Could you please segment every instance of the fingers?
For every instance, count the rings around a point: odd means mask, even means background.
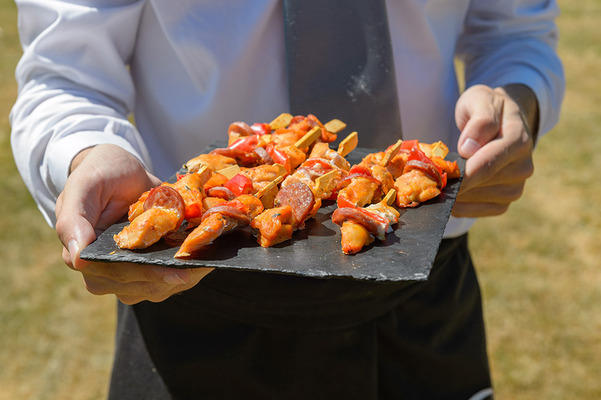
[[[210,268],[178,269],[158,266],[122,263],[92,263],[82,272],[88,292],[96,295],[115,294],[124,304],[134,304],[144,301],[160,302],[175,294],[189,289],[194,286],[209,273],[214,269]]]
[[[464,192],[481,185],[512,184],[519,182],[524,182],[534,173],[534,166],[532,158],[532,150],[530,146],[527,146],[515,141],[497,139],[489,143],[479,151],[467,160],[465,170],[464,177],[461,187],[461,191]]]
[[[481,202],[467,203],[462,203],[456,202],[452,210],[452,215],[459,218],[476,218],[501,215],[508,210],[510,203],[485,203]]]
[[[523,167],[515,163],[508,166],[495,175],[494,178],[477,186],[473,186],[469,189],[460,191],[457,198],[451,214],[457,217],[469,217],[473,218],[478,217],[500,215],[507,211],[510,204],[519,199],[522,195],[524,190],[526,178],[531,175],[531,170],[526,167],[526,172]]]
[[[461,132],[458,144],[458,150],[460,155],[465,158],[469,158],[485,145],[497,137],[500,131],[504,103],[502,98],[496,94],[491,88],[481,85],[477,85],[468,89],[460,98],[457,104],[455,113],[456,123]]]
[[[516,184],[508,184],[478,187],[472,189],[466,192],[461,193],[457,198],[456,203],[472,203],[481,202],[503,204],[508,204],[519,199],[523,193],[525,185],[521,182]]]

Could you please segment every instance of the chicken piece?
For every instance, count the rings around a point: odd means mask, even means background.
[[[186,238],[175,255],[175,258],[185,258],[190,256],[212,242],[217,238],[235,229],[248,226],[253,218],[263,211],[263,206],[260,200],[251,195],[241,195],[234,200],[218,204],[207,211],[202,217],[202,221]]]
[[[118,247],[125,249],[143,249],[155,243],[166,234],[180,227],[184,219],[185,203],[178,191],[168,186],[159,186],[152,189],[146,197],[142,207],[143,212],[135,218],[116,235],[114,235],[114,239]]]
[[[150,192],[150,190],[141,194],[138,200],[130,205],[128,211],[128,220],[131,222],[137,217],[143,213],[144,211],[144,203],[148,196]]]
[[[353,221],[347,220],[342,223],[341,230],[341,244],[344,254],[357,254],[365,246],[371,244],[375,239],[364,226]]]
[[[397,191],[397,199],[396,204],[400,207],[414,207],[425,201],[429,200],[439,195],[447,182],[447,173],[441,168],[421,150],[414,146],[410,151],[409,156],[402,175],[395,180],[395,188]]]
[[[349,184],[338,192],[337,201],[339,207],[344,207],[353,206],[362,207],[371,203],[374,198],[374,195],[381,184],[376,179],[362,176],[357,176],[352,178]]]
[[[279,129],[273,134],[268,138],[264,138],[260,143],[268,144],[268,140],[274,144],[279,147],[292,146],[302,137],[304,133],[286,129]]]
[[[285,241],[291,239],[293,233],[295,229],[294,227],[296,223],[292,209],[288,204],[284,206],[268,209],[252,220],[251,227],[257,238],[258,243],[263,247],[269,247]]]
[[[225,184],[229,179],[228,177],[218,172],[213,172],[210,178],[205,184],[203,187],[205,191],[206,191],[211,188],[216,187],[223,187]]]
[[[461,174],[457,161],[449,161],[439,157],[431,157],[431,159],[440,169],[446,173],[449,179],[453,179],[460,178]]]
[[[167,233],[177,229],[177,222],[179,218],[176,211],[160,208],[156,208],[145,211],[136,218],[120,232],[116,235],[114,235],[114,239],[118,247],[122,249],[144,249],[155,243]]]
[[[406,164],[408,160],[408,152],[400,152],[394,156],[387,165],[387,169],[390,173],[394,179],[398,178],[403,172]]]
[[[188,161],[184,166],[189,173],[198,171],[203,166],[207,166],[211,171],[215,172],[238,164],[234,158],[218,154],[210,154],[202,154]]]
[[[291,238],[294,231],[304,228],[305,221],[315,216],[321,205],[321,199],[316,199],[312,190],[306,185],[298,181],[297,183],[284,187],[279,191],[274,201],[275,208],[268,209],[254,219],[250,224],[253,229],[253,233],[257,236],[258,242],[262,247],[269,247],[275,244],[280,243]]]
[[[301,150],[294,145],[287,145],[285,146],[276,146],[276,150],[277,149],[282,152],[287,156],[289,161],[290,171],[291,172],[304,162],[306,159],[306,153]]]
[[[395,180],[394,186],[397,192],[396,204],[400,207],[415,207],[421,203],[437,196],[441,193],[438,182],[429,175],[417,169],[413,169],[403,174]]]
[[[203,247],[213,242],[213,240],[239,226],[239,222],[237,219],[229,217],[220,213],[215,213],[206,218],[190,233],[188,235],[174,256],[176,258],[184,258],[189,256]]]
[[[373,177],[379,181],[380,186],[374,195],[374,198],[379,199],[391,189],[393,188],[394,184],[394,179],[392,175],[387,168],[377,164],[371,166],[369,169]]]
[[[366,156],[361,163],[352,167],[349,171],[349,175],[341,181],[337,202],[340,207],[345,207],[351,205],[362,207],[373,202],[379,202],[383,197],[394,185],[394,179],[384,164],[385,155],[382,151],[381,154],[375,153],[371,156]]]

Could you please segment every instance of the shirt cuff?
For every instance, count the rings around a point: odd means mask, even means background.
[[[63,190],[70,171],[69,172],[72,161],[76,155],[85,149],[101,144],[113,144],[121,147],[137,158],[147,170],[151,171],[151,165],[145,161],[139,151],[134,148],[129,141],[122,137],[109,132],[95,131],[80,131],[51,142],[48,147],[46,159],[42,167],[43,168],[42,175],[46,175],[44,181],[50,185],[49,189],[57,197]]]

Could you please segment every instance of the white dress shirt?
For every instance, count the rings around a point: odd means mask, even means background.
[[[65,184],[71,159],[84,148],[101,143],[117,144],[134,154],[162,180],[172,175],[181,165],[216,140],[225,140],[228,124],[234,121],[266,122],[288,109],[281,3],[277,0],[147,0],[73,1],[17,0],[19,12],[19,30],[24,52],[16,73],[20,93],[11,114],[13,152],[19,171],[48,222],[53,225],[55,201]],[[454,121],[454,106],[459,95],[455,66],[456,55],[465,62],[466,85],[485,84],[494,87],[510,83],[522,83],[534,89],[540,108],[540,136],[556,125],[564,89],[563,70],[555,52],[557,32],[554,20],[559,10],[554,1],[540,0],[415,0],[411,1],[389,0],[387,4],[394,56],[404,138],[431,142],[442,139],[455,152],[459,133]],[[451,218],[445,236],[450,237],[466,232],[474,220]],[[133,112],[135,125],[129,121]]]

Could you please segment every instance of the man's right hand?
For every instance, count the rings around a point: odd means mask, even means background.
[[[91,293],[99,295],[114,294],[124,303],[133,304],[146,300],[157,302],[162,301],[174,294],[193,287],[213,269],[210,268],[185,269],[175,269],[167,267],[126,263],[105,263],[89,262],[79,258],[80,251],[95,240],[97,236],[126,213],[130,204],[136,201],[141,193],[161,183],[159,179],[147,172],[139,161],[132,155],[120,147],[113,145],[99,145],[83,151],[73,160],[70,175],[56,205],[56,231],[63,245],[63,258],[67,266],[82,273],[87,288]]]

